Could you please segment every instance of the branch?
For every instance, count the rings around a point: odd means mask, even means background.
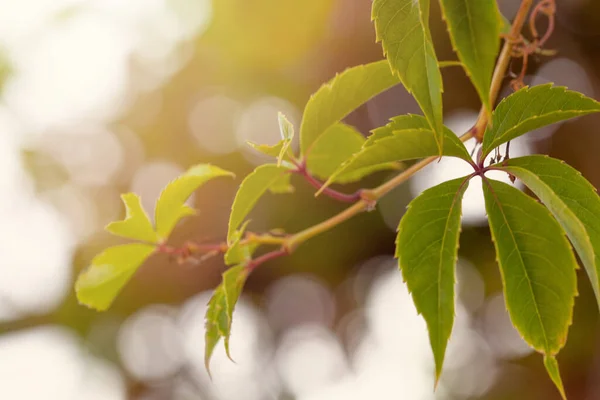
[[[307,169],[305,161],[302,163],[296,165],[297,169],[292,172],[302,176],[314,187],[318,190],[322,190],[322,192],[324,194],[332,198],[341,202],[349,203],[353,203],[361,199],[361,192],[360,190],[352,194],[348,194],[342,193],[328,187],[324,189],[322,189],[323,183],[310,174]]]

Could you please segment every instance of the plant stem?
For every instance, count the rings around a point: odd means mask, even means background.
[[[438,64],[440,68],[452,67],[454,66],[458,67],[462,67],[464,65],[461,63],[463,62],[451,60],[453,61],[439,61]]]
[[[515,41],[510,39],[505,41],[495,68],[490,89],[490,104],[493,105],[495,103],[498,96],[511,59],[513,48]],[[519,38],[524,25],[527,20],[527,16],[533,4],[534,0],[522,0],[520,7],[513,22],[510,33],[510,38]],[[488,111],[482,106],[478,120],[474,127],[475,135],[478,142],[482,143],[484,133],[489,121]]]

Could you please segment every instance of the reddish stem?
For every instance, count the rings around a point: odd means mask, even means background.
[[[352,194],[345,194],[330,188],[326,188],[322,190],[322,193],[333,199],[340,201],[340,202],[351,203],[361,200],[361,190],[357,191]],[[307,169],[305,162],[296,165],[297,168],[293,172],[298,174],[302,176],[314,187],[319,190],[321,190],[323,186],[323,183],[310,174]]]
[[[288,250],[282,247],[281,249],[266,253],[263,255],[251,261],[246,265],[246,269],[251,272],[255,269],[262,264],[266,262],[289,254]]]

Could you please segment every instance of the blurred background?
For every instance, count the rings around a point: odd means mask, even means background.
[[[131,190],[141,195],[146,209],[151,210],[162,187],[192,164],[210,162],[237,173],[236,182],[224,180],[208,183],[191,200],[201,213],[179,225],[171,242],[218,241],[225,237],[229,209],[239,181],[257,165],[269,161],[245,145],[246,141],[275,144],[279,137],[276,114],[281,110],[298,126],[305,101],[321,84],[345,68],[383,58],[370,21],[370,0],[0,0],[0,398],[19,400],[164,400],[476,399],[559,399],[542,366],[542,359],[525,345],[508,320],[478,184],[473,181],[466,197],[458,269],[457,317],[441,383],[433,392],[433,361],[423,320],[417,315],[393,259],[395,230],[408,202],[428,186],[465,173],[462,163],[444,159],[385,197],[374,211],[360,216],[304,244],[294,255],[262,265],[249,280],[234,317],[231,364],[219,347],[212,362],[212,383],[203,368],[203,316],[209,296],[225,267],[218,256],[199,265],[179,265],[165,255],[150,258],[108,311],[100,314],[78,305],[72,287],[76,275],[102,249],[119,241],[102,230],[107,223],[124,216],[119,194]],[[551,81],[598,99],[600,91],[600,2],[593,0],[558,0],[558,27],[548,47],[560,50],[557,57],[533,60],[526,82],[535,84]],[[568,343],[559,356],[569,399],[600,399],[600,344],[598,311],[585,272],[579,271],[579,293]],[[512,156],[540,152],[564,159],[600,187],[600,116],[591,116],[538,131],[513,144]],[[293,233],[328,217],[346,207],[325,197],[313,198],[313,188],[298,178],[294,195],[265,196],[252,213],[251,231],[262,232],[277,227]],[[476,120],[479,99],[460,68],[444,69],[446,124],[460,134]],[[365,134],[397,114],[419,113],[417,105],[400,85],[370,101],[345,119]],[[433,2],[433,32],[439,60],[455,60],[437,5]],[[515,14],[519,0],[500,0],[501,9],[509,19]],[[371,188],[390,177],[386,172],[371,176],[360,185]],[[340,188],[352,193],[359,185]]]

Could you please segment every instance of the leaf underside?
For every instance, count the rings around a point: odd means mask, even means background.
[[[425,191],[411,202],[406,213],[400,222],[396,244],[396,254],[402,274],[415,303],[418,312],[423,315],[428,327],[430,341],[436,365],[436,381],[440,377],[447,345],[452,329],[454,318],[454,286],[463,195],[468,186],[468,178],[459,178],[441,184]]]

